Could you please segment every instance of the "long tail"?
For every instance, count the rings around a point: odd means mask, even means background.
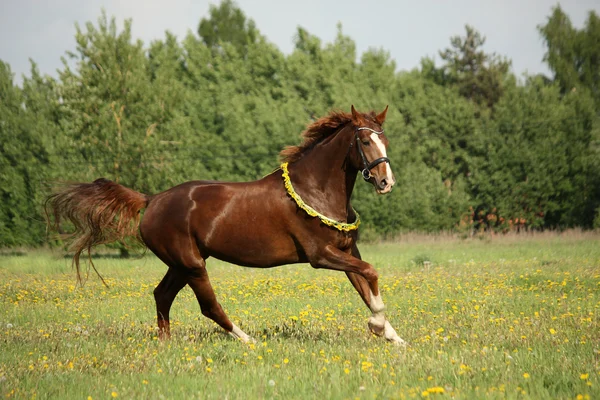
[[[76,268],[78,280],[82,282],[80,270],[80,257],[83,251],[87,251],[90,264],[94,269],[104,284],[106,284],[96,269],[91,259],[91,249],[95,246],[123,240],[128,237],[133,237],[142,242],[138,232],[138,228],[140,220],[140,211],[148,205],[149,197],[104,178],[100,178],[92,183],[80,183],[68,185],[63,189],[49,196],[45,202],[45,211],[49,228],[54,228],[57,232],[61,232],[61,222],[66,219],[73,224],[74,232],[62,236],[71,241],[69,250],[74,252],[73,263]]]

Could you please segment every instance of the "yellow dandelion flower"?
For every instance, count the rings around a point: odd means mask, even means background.
[[[432,387],[427,389],[428,394],[429,393],[436,394],[443,394],[445,391],[443,387],[437,386],[436,387]]]
[[[287,358],[286,358],[283,360],[284,364],[288,364],[289,363],[289,359]]]
[[[523,377],[526,379],[530,378],[530,374],[529,373],[525,373],[524,372]]]
[[[556,333],[556,331],[552,328],[550,328],[549,331],[552,335],[555,335]]]
[[[118,397],[118,393],[114,391],[112,393],[111,391],[111,396],[114,398]]]
[[[580,379],[585,380],[587,380],[589,378],[589,374],[587,373],[583,374],[581,374],[580,377]]]

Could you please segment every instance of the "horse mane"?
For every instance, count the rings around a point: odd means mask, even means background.
[[[326,116],[322,117],[310,124],[307,128],[301,135],[303,141],[299,145],[291,146],[286,146],[280,153],[280,159],[284,162],[292,162],[297,161],[302,157],[304,153],[311,149],[316,145],[339,130],[339,129],[353,120],[352,114],[338,110],[334,110]],[[372,111],[368,113],[359,113],[364,119],[376,122],[376,114]]]

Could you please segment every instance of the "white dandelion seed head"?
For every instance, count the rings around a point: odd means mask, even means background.
[[[275,386],[275,381],[271,379],[271,380],[268,381],[268,385],[272,387]]]

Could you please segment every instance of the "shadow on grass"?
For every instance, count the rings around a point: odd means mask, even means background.
[[[26,256],[27,254],[26,252],[22,251],[2,251],[4,252],[0,252],[0,257],[19,257]]]
[[[152,253],[144,252],[140,254],[130,254],[126,256],[123,256],[119,254],[113,253],[96,253],[91,255],[91,259],[114,259],[131,260],[135,260],[144,258]],[[72,259],[74,254],[63,254],[63,258],[68,259]],[[81,254],[81,260],[89,259],[87,254]]]

